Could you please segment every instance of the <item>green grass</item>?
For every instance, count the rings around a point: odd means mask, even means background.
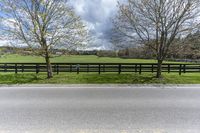
[[[112,73],[104,73],[100,75],[95,73],[81,73],[78,75],[75,73],[61,73],[58,75],[53,75],[55,76],[51,79],[46,79],[46,75],[45,73],[41,73],[37,75],[32,73],[26,73],[22,74],[22,73],[17,74],[9,73],[0,73],[0,84],[89,84],[87,83],[94,84],[145,84],[195,84],[200,84],[200,74],[184,74],[180,76],[176,73],[166,74],[168,73],[163,73],[163,79],[159,80],[155,78],[155,74],[148,73],[144,73],[141,75],[137,74],[123,73],[119,75],[120,74]]]
[[[156,63],[156,60],[152,60],[138,59],[126,59],[118,58],[104,57],[100,57],[93,55],[80,55],[82,56],[74,55],[68,56],[70,55],[66,56],[64,56],[53,58],[51,60],[52,63],[86,63]],[[13,55],[4,55],[4,56],[0,58],[0,63],[9,63],[7,62],[16,63],[29,63],[36,62],[40,63],[45,62],[44,58],[36,56],[27,56],[15,55],[11,54]]]
[[[119,75],[120,74],[114,73],[103,73],[100,75],[96,73],[81,73],[78,75],[75,73],[61,73],[58,75],[54,75],[54,76],[51,80],[46,79],[46,75],[45,73],[41,73],[37,75],[33,73],[21,73],[17,74],[9,73],[0,73],[0,84],[47,84],[45,83],[54,84],[109,84],[150,84],[154,83],[167,84],[200,84],[200,74],[196,73],[197,74],[184,74],[181,76],[178,75],[178,73],[166,74],[165,72],[163,75],[163,79],[161,80],[154,78],[155,74],[149,73],[143,73],[142,75],[130,73],[123,73]],[[63,63],[120,63],[156,63],[156,60],[134,59],[111,58],[109,57],[99,57],[92,55],[86,56],[88,55],[84,56],[63,56],[51,59],[51,62]],[[15,63],[29,63],[36,62],[41,63],[45,61],[42,57],[34,56],[9,55],[4,55],[4,56],[0,58],[0,63],[4,63],[8,62]]]
[[[56,58],[51,58],[51,63],[157,63],[157,60],[151,59],[127,59],[115,57],[99,57],[95,55],[64,55],[66,56],[54,57]],[[24,56],[17,54],[12,54],[10,55],[4,55],[1,57],[0,58],[0,63],[45,63],[45,61],[43,57],[37,56]],[[178,62],[168,61],[164,61],[164,63],[173,63],[184,64],[184,62]]]

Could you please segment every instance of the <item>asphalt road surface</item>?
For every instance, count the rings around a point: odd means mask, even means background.
[[[29,85],[29,86],[8,87],[4,86],[0,87],[0,133],[79,133],[200,133],[200,85],[191,86],[187,85],[183,86],[134,86],[122,85],[118,86],[108,85],[96,85],[56,86],[52,85],[34,86]]]

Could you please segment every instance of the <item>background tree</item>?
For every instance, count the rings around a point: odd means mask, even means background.
[[[190,34],[184,38],[184,43],[189,46],[188,47],[187,49],[184,49],[185,55],[185,57],[195,59],[199,59],[200,57],[200,31],[198,30],[197,32]]]
[[[68,4],[67,0],[1,0],[0,5],[1,9],[0,10],[1,23],[0,25],[1,35],[8,40],[11,40],[12,45],[27,45],[31,48],[33,52],[40,56],[44,57],[47,65],[47,77],[49,78],[53,77],[52,68],[50,61],[50,58],[55,57],[52,53],[53,49],[63,49],[70,50],[75,49],[86,44],[87,38],[87,31],[79,16],[76,15],[71,7]]]
[[[119,4],[119,12],[114,21],[114,32],[113,37],[115,44],[119,40],[125,40],[131,42],[128,44],[139,44],[146,45],[153,50],[156,56],[158,63],[157,73],[156,77],[159,78],[161,77],[162,67],[162,63],[169,51],[169,48],[173,46],[173,43],[176,38],[180,38],[187,35],[188,33],[193,31],[195,27],[196,28],[199,15],[199,0],[128,0],[127,4]]]

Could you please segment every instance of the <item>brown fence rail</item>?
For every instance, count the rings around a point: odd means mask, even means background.
[[[76,72],[77,74],[81,72],[95,72],[101,74],[99,73],[108,72],[115,72],[121,74],[119,73],[126,72],[133,72],[138,73],[140,74],[145,72],[149,72],[153,73],[156,72],[157,67],[157,63],[52,63],[53,72],[55,72],[59,75],[59,72]],[[0,72],[12,72],[16,73],[23,72],[36,72],[34,73],[46,72],[46,64],[44,63],[0,63]],[[175,72],[180,74],[185,73],[196,73],[200,72],[200,64],[172,64],[166,63],[162,65],[162,72],[166,72],[168,73]]]

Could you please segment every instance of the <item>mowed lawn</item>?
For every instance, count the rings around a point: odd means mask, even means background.
[[[136,59],[126,59],[118,58],[104,57],[100,57],[93,55],[80,55],[82,56],[76,55],[65,55],[67,56],[62,56],[54,58],[51,58],[51,62],[54,63],[156,63],[156,60]],[[13,55],[3,55],[0,59],[0,63],[9,63],[7,62],[16,63],[41,63],[45,62],[44,58],[37,56],[27,56],[17,55],[11,54]]]
[[[56,73],[52,79],[46,79],[46,74],[44,73],[35,74],[33,73],[20,73],[16,74],[10,73],[0,73],[0,84],[200,84],[200,73],[194,74],[184,74],[180,76],[178,73],[170,73],[172,74],[163,73],[163,79],[156,79],[155,76],[155,72],[154,74],[150,73],[144,73],[140,75],[139,74],[131,73],[123,73],[119,75],[120,74],[114,73],[103,73],[99,75],[100,74],[94,73],[81,73],[77,75],[76,73],[61,73],[57,76]]]

